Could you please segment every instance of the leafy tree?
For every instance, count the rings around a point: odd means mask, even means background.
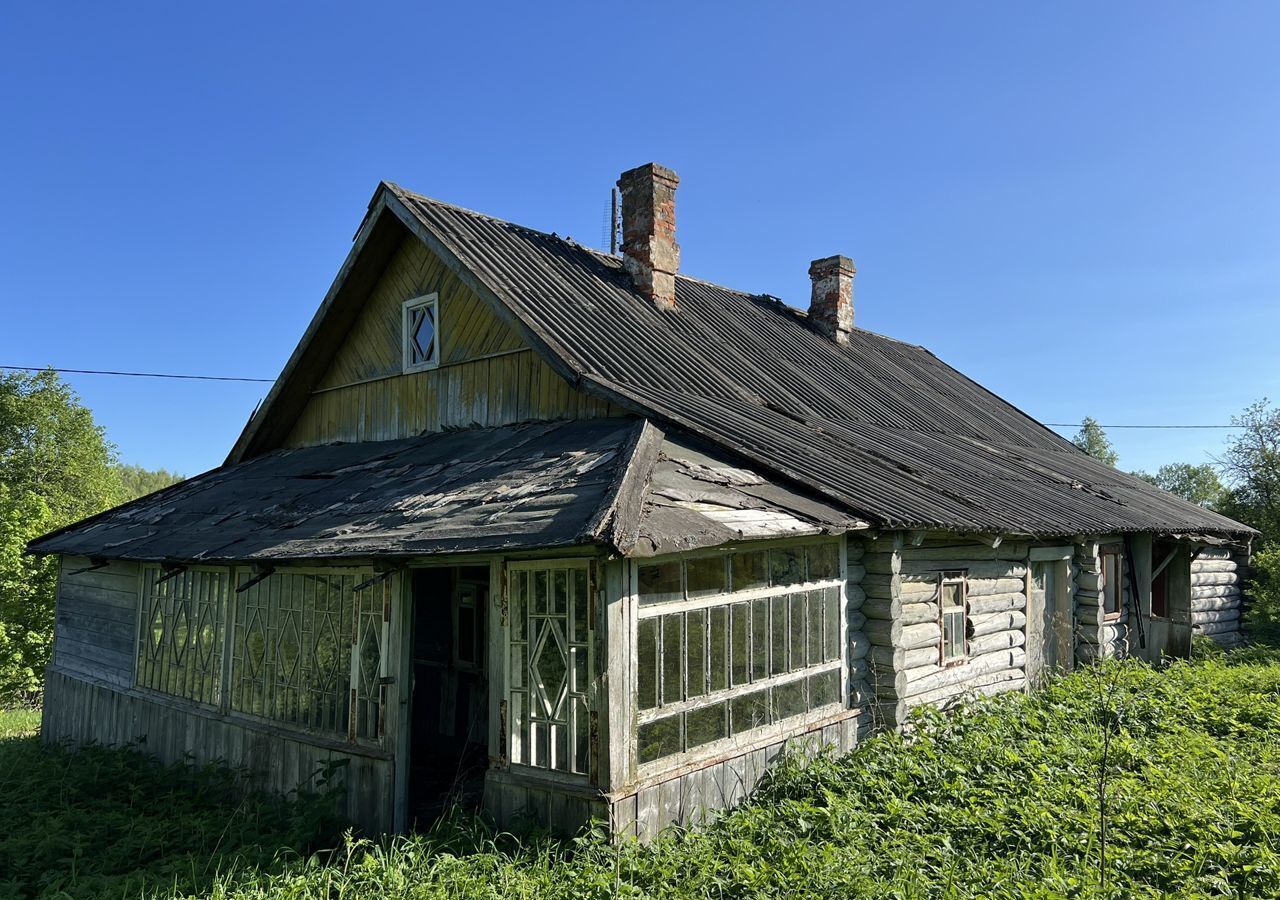
[[[1240,428],[1218,462],[1231,484],[1220,505],[1220,511],[1261,531],[1264,541],[1280,542],[1280,408],[1273,407],[1266,398],[1252,404],[1241,414],[1232,418],[1232,424]]]
[[[1160,488],[1206,508],[1214,509],[1226,490],[1213,466],[1209,464],[1194,465],[1187,463],[1174,463],[1160,467],[1155,474],[1139,471],[1131,473]]]
[[[1082,422],[1082,426],[1072,440],[1075,445],[1089,455],[1111,466],[1115,466],[1119,459],[1104,431],[1097,421],[1090,417],[1085,417]]]
[[[74,392],[51,370],[32,374],[20,373],[0,374],[0,707],[36,696],[52,644],[56,560],[25,555],[27,541],[120,502],[122,496],[119,474],[114,470],[115,450]]]
[[[151,470],[132,464],[118,464],[115,468],[120,480],[123,502],[150,494],[183,480],[184,476],[169,471],[165,469]]]

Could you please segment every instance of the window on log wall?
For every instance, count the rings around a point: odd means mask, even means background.
[[[1122,609],[1123,571],[1122,559],[1123,545],[1119,544],[1101,546],[1100,553],[1104,617],[1108,619],[1119,619]]]
[[[940,660],[942,665],[951,665],[967,660],[967,580],[965,571],[940,572],[939,581],[941,641],[940,646]]]
[[[589,561],[576,560],[510,564],[509,569],[509,745],[511,763],[574,774],[589,774],[590,726],[588,695],[592,666],[590,649],[593,632]]]
[[[637,644],[638,762],[646,764],[843,702],[842,671],[844,589],[838,540],[774,549],[698,555],[637,566],[639,613]]]
[[[142,574],[144,603],[139,642],[138,686],[307,730],[346,736],[354,740],[379,740],[382,734],[388,632],[392,579],[374,580],[372,571],[283,571],[259,580],[250,569],[189,570],[167,579],[158,567],[145,567]]]

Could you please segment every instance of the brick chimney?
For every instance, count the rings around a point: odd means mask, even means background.
[[[842,256],[832,256],[811,262],[809,272],[812,282],[811,302],[808,313],[810,320],[819,331],[838,344],[846,344],[854,325],[853,285],[856,269],[852,259]]]
[[[631,274],[636,289],[651,299],[660,309],[675,310],[675,275],[678,270],[680,252],[675,240],[675,211],[674,194],[680,180],[673,171],[653,162],[624,172],[617,182],[621,195],[623,241],[622,246],[624,268]]]

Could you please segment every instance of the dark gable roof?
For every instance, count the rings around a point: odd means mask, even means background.
[[[633,291],[619,260],[568,241],[384,185],[386,206],[515,322],[531,343],[577,386],[707,439],[756,465],[816,490],[883,526],[1039,535],[1092,534],[1137,531],[1249,534],[1247,528],[1098,462],[920,347],[857,329],[847,347],[837,346],[808,327],[805,315],[770,297],[745,294],[687,277],[677,278],[677,312],[662,312]]]

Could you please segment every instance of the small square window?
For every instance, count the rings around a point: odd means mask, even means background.
[[[437,367],[438,363],[439,328],[438,313],[438,294],[432,294],[405,301],[403,305],[403,364],[405,373]]]

